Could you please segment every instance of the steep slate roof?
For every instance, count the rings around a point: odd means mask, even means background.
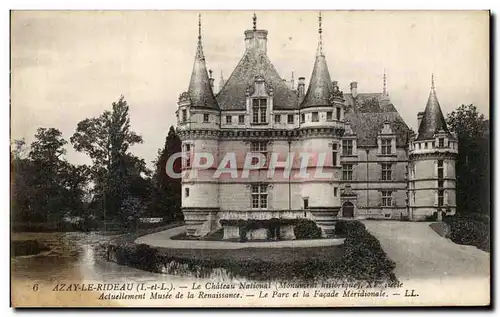
[[[246,110],[246,91],[247,87],[254,84],[256,75],[262,75],[267,83],[272,85],[274,91],[273,104],[274,109],[289,110],[298,109],[298,96],[296,91],[290,89],[279,75],[277,71],[265,52],[254,49],[248,49],[244,54],[242,58],[221,90],[217,95],[216,98],[222,110]]]
[[[300,105],[301,109],[310,107],[319,106],[326,106],[331,105],[330,97],[332,97],[334,90],[325,57],[321,52],[316,57],[312,73],[310,82],[304,99]]]
[[[219,107],[213,93],[212,87],[211,88],[202,47],[201,36],[201,26],[199,23],[200,30],[194,64],[189,85],[188,92],[191,102],[191,106],[197,108],[209,108],[219,110]]]
[[[421,140],[432,139],[435,132],[442,130],[449,133],[449,131],[438,101],[435,90],[433,85],[431,89],[425,110],[420,125],[418,129],[418,135],[416,140]]]
[[[396,146],[406,146],[408,141],[409,128],[390,101],[380,103],[384,96],[382,93],[358,93],[355,99],[351,94],[345,93],[344,98],[346,101],[346,108],[345,119],[350,121],[353,132],[357,134],[357,144],[360,146],[377,146],[377,135],[383,127],[384,122],[388,121],[391,128],[396,133]]]

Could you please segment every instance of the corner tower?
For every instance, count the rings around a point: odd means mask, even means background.
[[[177,118],[178,133],[182,141],[183,166],[182,187],[182,210],[187,228],[187,234],[201,236],[206,234],[220,226],[215,219],[219,209],[218,184],[213,178],[214,169],[199,169],[201,164],[207,160],[202,156],[210,155],[214,158],[213,163],[215,168],[217,163],[218,143],[220,124],[220,110],[212,89],[211,80],[208,75],[202,44],[201,27],[201,16],[199,16],[198,27],[198,40],[194,63],[187,92],[183,92],[179,97],[178,108],[176,112]]]
[[[435,216],[440,221],[443,215],[454,215],[456,211],[456,183],[455,162],[458,151],[458,142],[456,137],[449,131],[437,98],[433,74],[431,88],[425,111],[418,114],[418,134],[410,141],[409,160],[409,196],[410,220],[424,220],[428,217]]]
[[[345,101],[336,81],[332,82],[323,50],[322,27],[322,17],[319,13],[319,41],[313,69],[308,89],[300,105],[300,123],[299,127],[303,150],[311,155],[308,166],[308,177],[303,180],[302,193],[306,215],[308,212],[322,229],[323,235],[328,236],[333,231],[335,219],[340,210],[340,197],[339,193],[341,168],[340,161],[340,139],[344,132],[344,105]],[[332,175],[327,178],[317,176],[317,168],[320,164],[326,175]]]

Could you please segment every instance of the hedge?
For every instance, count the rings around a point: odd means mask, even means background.
[[[449,239],[458,244],[475,246],[484,251],[490,252],[490,225],[483,220],[474,220],[474,218],[464,217],[447,217],[443,220],[450,226]]]
[[[318,239],[322,237],[322,232],[320,228],[318,227],[314,221],[307,219],[300,219],[294,227],[294,234],[297,240],[298,239]]]

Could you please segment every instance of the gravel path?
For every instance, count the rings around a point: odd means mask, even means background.
[[[395,274],[400,279],[431,278],[489,278],[490,274],[490,254],[475,247],[455,244],[450,240],[440,236],[425,222],[370,221],[363,221],[369,231],[378,238],[384,250],[392,260],[396,262]]]
[[[184,249],[230,249],[253,248],[278,248],[301,247],[317,247],[339,245],[343,243],[343,239],[327,239],[305,240],[274,241],[270,242],[253,242],[249,241],[244,243],[224,241],[204,241],[182,240],[171,240],[171,237],[179,234],[185,231],[185,226],[182,226],[140,237],[134,241],[137,243],[142,243],[157,247]]]

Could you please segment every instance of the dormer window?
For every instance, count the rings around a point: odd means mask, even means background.
[[[353,155],[353,140],[342,140],[342,154],[345,156],[349,156]]]
[[[182,122],[186,122],[187,120],[187,111],[186,109],[182,109]]]
[[[388,155],[392,153],[392,150],[391,139],[382,139],[381,142],[381,154],[384,155]]]
[[[336,119],[339,120],[340,120],[341,116],[341,109],[342,108],[338,107],[336,109]]]
[[[267,99],[261,98],[252,99],[252,123],[257,124],[267,123]]]
[[[444,147],[444,138],[439,138],[439,147],[442,148]]]

